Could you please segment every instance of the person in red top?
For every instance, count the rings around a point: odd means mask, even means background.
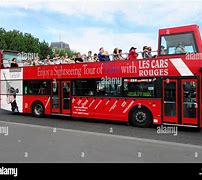
[[[138,54],[137,52],[136,54],[136,49],[138,48],[132,47],[131,47],[129,51],[128,58],[128,60],[137,60]]]

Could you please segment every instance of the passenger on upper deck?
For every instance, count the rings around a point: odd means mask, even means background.
[[[122,55],[122,49],[119,49],[118,51],[118,55],[120,60],[125,60],[125,59]]]
[[[117,48],[115,48],[113,52],[113,60],[119,60],[119,49]]]
[[[47,55],[47,59],[46,57],[44,64],[46,65],[50,65],[51,63],[50,59],[50,55]]]
[[[79,51],[76,55],[75,61],[76,63],[83,62],[83,60],[81,56],[81,53]]]
[[[186,51],[184,46],[181,42],[179,43],[178,44],[175,50],[175,54],[182,54],[186,53]]]
[[[84,62],[88,62],[87,57],[86,53],[85,55],[84,53],[81,57],[83,61]]]
[[[63,64],[68,64],[70,60],[70,58],[69,58],[67,53],[66,53],[63,60]]]
[[[18,67],[17,60],[18,59],[14,58],[11,60],[11,64],[10,67]]]
[[[159,54],[164,55],[166,55],[166,50],[164,46],[162,44],[161,46],[161,53]]]
[[[92,51],[88,51],[87,61],[89,62],[93,62]]]
[[[35,66],[39,65],[39,57],[35,57],[33,62],[33,66]]]
[[[98,62],[99,61],[98,56],[95,52],[93,58],[94,63],[95,62]]]
[[[104,49],[102,46],[99,50],[99,52],[98,57],[99,61],[110,61],[110,59],[108,53],[109,52],[104,51]]]
[[[150,58],[154,57],[152,55],[152,48],[150,47],[148,47],[148,57]]]
[[[142,58],[145,59],[145,58],[149,58],[149,51],[147,46],[143,46]]]
[[[132,47],[131,47],[129,51],[128,58],[128,60],[137,60],[138,54],[136,53],[136,49],[138,48]]]

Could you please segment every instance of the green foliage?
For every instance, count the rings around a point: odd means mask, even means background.
[[[39,55],[40,59],[44,59],[48,56],[46,55],[50,55],[52,57],[53,56],[53,52],[49,46],[47,42],[43,41],[42,43],[41,41],[39,48],[40,48],[40,52]]]
[[[0,28],[0,49],[5,50],[13,50],[21,52],[30,53],[38,53],[40,58],[46,58],[47,54],[52,55],[53,53],[47,42],[43,41],[44,42],[40,42],[38,38],[33,37],[30,33],[24,33],[24,34],[21,32],[16,30],[8,31],[2,28]]]

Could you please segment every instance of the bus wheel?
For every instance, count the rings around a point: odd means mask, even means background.
[[[36,117],[43,117],[44,115],[44,108],[42,103],[40,102],[35,102],[32,107],[32,115]]]
[[[131,125],[139,127],[149,127],[152,123],[152,116],[150,112],[147,108],[142,107],[140,108],[134,108],[130,113],[129,120],[131,124]]]

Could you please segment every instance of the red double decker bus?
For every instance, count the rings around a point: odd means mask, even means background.
[[[103,62],[69,64],[49,65],[30,66],[14,68],[5,67],[4,62],[9,53],[1,51],[0,60],[3,68],[0,69],[1,78],[0,103],[1,109],[9,110],[14,112],[31,113],[37,117],[54,114],[70,116],[74,117],[100,119],[128,122],[134,126],[143,127],[147,127],[153,124],[168,124],[184,126],[202,127],[202,103],[201,88],[202,80],[201,76],[202,68],[202,44],[198,25],[186,26],[162,29],[159,30],[158,52],[156,58],[140,59],[132,61],[126,60],[122,60]]]

